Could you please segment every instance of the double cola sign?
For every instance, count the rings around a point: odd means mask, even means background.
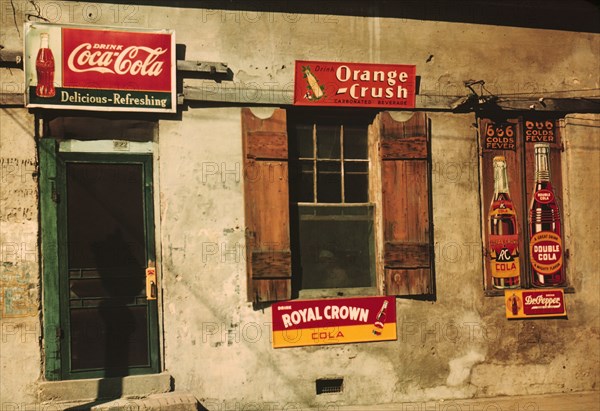
[[[126,29],[77,27],[35,23],[26,25],[26,77],[28,106],[93,110],[128,111],[157,111],[172,112],[176,110],[175,87],[176,69],[174,32],[166,30],[137,31]]]

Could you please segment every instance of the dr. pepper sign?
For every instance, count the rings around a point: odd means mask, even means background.
[[[136,30],[117,28],[67,26],[39,23],[28,23],[25,27],[25,59],[24,63],[26,102],[27,107],[63,108],[85,110],[163,112],[176,112],[176,75],[175,36],[172,30]]]
[[[273,348],[302,346],[397,340],[395,297],[363,297],[355,298],[291,301],[277,303],[272,306],[273,336]]]
[[[294,95],[294,105],[309,106],[368,107],[393,108],[415,108],[416,80],[416,67],[412,65],[352,63],[313,61],[296,61],[295,70]]]
[[[516,289],[514,290],[505,290],[505,310],[507,319],[518,319],[542,317],[565,317],[567,316],[564,298],[564,291],[561,289],[552,289],[526,290]]]

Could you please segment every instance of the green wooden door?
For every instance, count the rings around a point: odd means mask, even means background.
[[[42,210],[42,230],[55,231],[55,247],[43,247],[44,261],[56,266],[54,270],[44,269],[44,282],[49,284],[48,296],[44,291],[45,313],[54,306],[60,314],[48,313],[52,325],[45,323],[49,339],[45,344],[52,358],[47,363],[46,376],[50,379],[62,379],[119,376],[159,372],[157,309],[156,300],[147,300],[144,270],[155,262],[151,155],[68,153],[58,153],[55,146],[49,150],[55,154],[55,161],[44,161],[40,155]],[[46,224],[44,214],[50,216],[50,224]]]

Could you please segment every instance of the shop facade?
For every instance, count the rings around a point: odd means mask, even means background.
[[[600,144],[597,65],[600,37],[595,32],[409,18],[382,8],[332,14],[276,6],[198,7],[38,1],[3,10],[2,38],[6,50],[21,52],[23,62],[3,65],[0,154],[2,271],[1,399],[3,410],[48,403],[59,389],[67,400],[87,400],[65,385],[92,379],[110,381],[156,375],[168,381],[166,389],[190,393],[207,409],[297,409],[511,395],[598,390],[599,361],[598,270]],[[65,33],[64,29],[168,35],[167,43],[142,47],[168,49],[171,76],[165,85],[150,81],[136,88],[162,95],[138,95],[123,85],[111,105],[95,92],[108,89],[101,70],[93,70],[85,83],[56,82],[55,105],[31,98],[38,73],[25,67],[38,57],[38,40],[27,46],[28,31],[36,27]],[[529,216],[536,187],[536,159],[539,142],[548,144],[552,194],[560,214],[553,222],[554,237],[538,238]],[[493,168],[497,157],[504,158],[515,218],[512,230],[492,231],[493,199],[499,191]],[[90,42],[88,59],[73,59],[97,68],[115,67],[107,54],[127,45],[98,39]],[[541,318],[525,313],[526,292],[544,302],[545,290],[557,291],[562,310]],[[356,331],[346,321],[354,308],[369,338],[344,340]],[[533,271],[554,274],[560,264],[560,281],[536,285]],[[147,58],[139,67],[150,76],[158,59]],[[53,50],[57,62],[69,45],[64,38]],[[385,338],[378,342],[374,319],[381,322]],[[516,290],[520,303],[494,284]],[[95,390],[98,397],[110,392],[109,385]],[[369,300],[376,308],[361,309],[361,302]],[[344,92],[337,102],[320,103]]]

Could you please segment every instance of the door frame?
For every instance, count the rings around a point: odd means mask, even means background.
[[[39,139],[41,240],[43,319],[43,327],[45,358],[45,376],[48,381],[104,377],[106,370],[70,371],[70,328],[68,312],[68,288],[61,282],[60,273],[64,273],[67,267],[66,254],[67,249],[66,228],[66,162],[98,162],[112,164],[143,164],[144,219],[147,259],[156,262],[157,252],[154,203],[154,185],[153,142],[138,143],[108,140],[97,141],[57,140],[50,138]],[[160,350],[160,340],[161,330],[159,318],[160,285],[159,288],[159,299],[148,301],[149,356],[150,366],[129,368],[128,375],[150,374],[160,372],[161,367]],[[129,151],[120,151],[125,145]]]

